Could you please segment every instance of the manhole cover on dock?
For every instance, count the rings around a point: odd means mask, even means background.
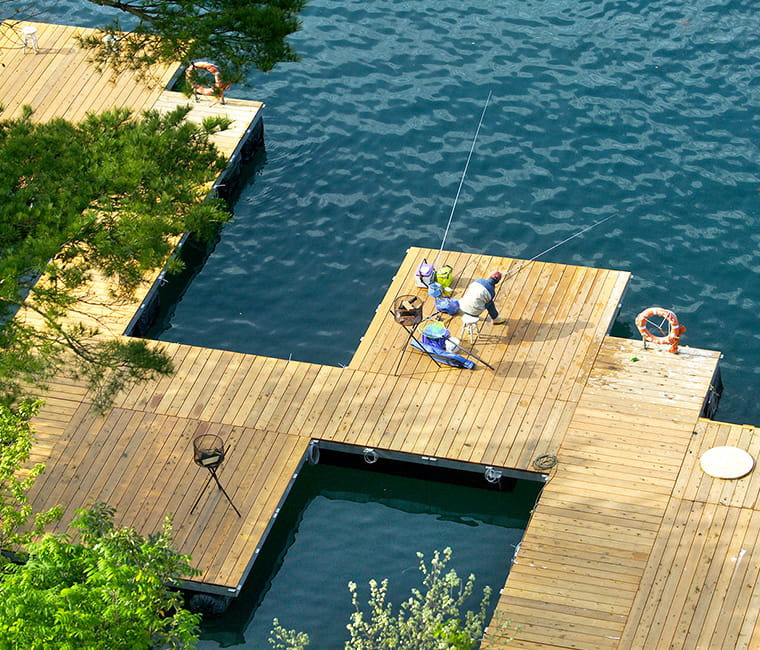
[[[735,479],[743,477],[753,469],[754,465],[754,460],[750,454],[743,450],[736,447],[726,446],[719,446],[710,449],[702,454],[700,462],[703,471],[713,477],[725,479]]]

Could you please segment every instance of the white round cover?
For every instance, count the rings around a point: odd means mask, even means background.
[[[701,467],[703,471],[713,477],[727,479],[736,479],[744,476],[750,472],[754,466],[754,460],[750,454],[740,448],[729,446],[717,446],[703,453],[700,460]]]

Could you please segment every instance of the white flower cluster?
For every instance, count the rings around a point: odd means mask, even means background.
[[[359,605],[357,584],[351,581],[348,585],[354,609],[347,627],[351,637],[344,646],[346,650],[379,650],[383,649],[414,650],[470,650],[476,648],[482,638],[486,621],[486,611],[491,593],[490,587],[485,587],[479,610],[466,612],[463,619],[460,612],[463,602],[473,593],[475,577],[472,573],[464,584],[454,570],[444,571],[453,552],[447,547],[443,552],[435,551],[428,568],[422,554],[418,553],[420,571],[423,576],[422,589],[413,589],[410,597],[400,605],[398,614],[387,600],[388,580],[369,582],[370,592],[367,612]],[[303,650],[309,643],[308,635],[280,627],[279,621],[275,619],[270,642],[275,650]]]

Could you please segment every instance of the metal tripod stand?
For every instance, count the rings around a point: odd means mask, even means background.
[[[417,296],[413,295],[401,295],[394,300],[390,312],[396,322],[406,330],[408,337],[404,344],[393,375],[397,375],[402,360],[409,343],[413,340],[418,342],[415,336],[416,331],[423,318],[422,310],[424,301]],[[425,352],[434,362],[437,366],[441,367],[441,364],[431,355],[427,352]]]
[[[199,467],[203,467],[209,471],[209,476],[191,509],[190,512],[193,513],[204,493],[208,487],[212,479],[216,482],[218,488],[224,495],[231,506],[240,518],[242,516],[234,504],[218,478],[216,471],[223,461],[227,451],[221,438],[212,434],[202,434],[193,439],[194,457],[194,461]]]

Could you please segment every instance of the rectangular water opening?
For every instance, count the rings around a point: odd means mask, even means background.
[[[475,593],[464,609],[477,609],[484,585],[492,587],[491,615],[547,475],[325,442],[313,443],[270,529],[240,593],[221,617],[206,619],[199,648],[269,648],[267,640],[275,616],[286,627],[309,633],[314,648],[341,648],[348,635],[345,627],[352,610],[348,581],[356,581],[362,603],[369,597],[368,580],[389,579],[389,599],[396,607],[409,596],[411,588],[422,586],[416,553],[420,551],[428,561],[435,550],[452,547],[453,555],[449,567],[465,580],[471,572],[476,576]]]

